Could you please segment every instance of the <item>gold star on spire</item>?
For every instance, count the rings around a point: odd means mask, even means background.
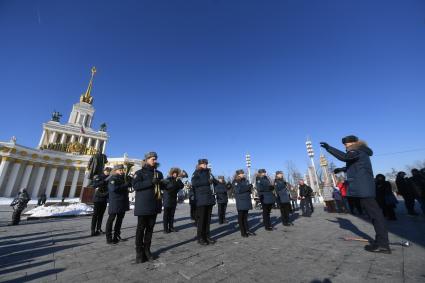
[[[93,96],[92,98],[91,93],[93,83],[93,79],[96,72],[97,72],[95,67],[93,66],[91,70],[91,79],[90,79],[88,87],[86,92],[84,93],[86,94],[81,95],[80,100],[80,102],[84,102],[90,104],[92,104],[93,100]]]

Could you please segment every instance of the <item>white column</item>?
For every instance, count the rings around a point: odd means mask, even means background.
[[[71,137],[70,142],[73,143],[75,141],[76,137],[75,135],[71,135]]]
[[[84,188],[88,186],[90,181],[89,176],[90,172],[89,174],[89,171],[86,171],[84,176],[83,187]]]
[[[64,144],[66,140],[66,133],[62,133],[61,139],[60,142],[62,144]]]
[[[46,197],[49,198],[50,198],[51,193],[52,189],[56,174],[57,170],[57,167],[53,166],[51,169],[47,183],[46,190]]]
[[[21,165],[21,161],[17,160],[15,160],[6,186],[5,195],[7,197],[11,197],[14,186],[16,182],[17,176],[18,173]]]
[[[102,149],[102,153],[104,154],[106,149],[106,139],[103,143]]]
[[[84,137],[82,136],[80,136],[78,142],[81,143],[82,143]]]
[[[95,145],[95,149],[98,150],[99,148],[99,139],[96,139]]]
[[[51,135],[50,142],[50,143],[54,143],[56,139],[57,135],[57,132],[53,131]]]
[[[2,186],[3,182],[4,182],[8,167],[10,163],[10,159],[7,157],[3,157],[0,166],[0,189]]]
[[[70,191],[69,196],[71,198],[75,197],[76,190],[79,177],[80,173],[80,168],[78,167],[76,167],[74,171],[74,173],[73,177]]]
[[[25,169],[20,186],[22,188],[27,188],[28,184],[31,174],[33,168],[33,164],[32,162],[28,162],[28,163],[25,168]]]
[[[64,167],[63,171],[62,172],[58,189],[57,196],[58,198],[62,198],[63,196],[64,189],[66,182],[69,170],[67,167]]]
[[[86,127],[87,115],[84,115],[83,121],[82,124],[85,128]]]
[[[43,132],[39,143],[38,148],[39,148],[43,145],[46,134],[46,130],[43,130]]]
[[[92,139],[90,136],[86,145],[86,146],[88,149],[91,145]]]
[[[32,198],[37,198],[43,178],[44,173],[46,168],[44,164],[40,164],[38,168],[37,174],[34,186],[32,193]]]

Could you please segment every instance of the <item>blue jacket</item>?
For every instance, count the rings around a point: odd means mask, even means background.
[[[215,198],[211,189],[210,180],[210,169],[197,169],[193,174],[191,181],[195,196],[196,206],[211,206],[215,205]],[[216,182],[213,178],[213,183],[217,183]]]
[[[154,175],[154,168],[148,165],[144,165],[140,170],[136,171],[135,176],[133,180],[133,187],[136,193],[135,196],[135,203],[134,216],[153,215],[161,213],[162,209],[162,204],[161,199],[156,199],[155,194],[155,186],[152,182]],[[158,175],[158,180],[163,180],[163,174],[159,171],[155,169]],[[162,182],[160,184],[161,188],[165,188]]]
[[[341,161],[346,162],[347,185],[348,183],[347,192],[347,196],[365,198],[375,198],[375,187],[374,176],[370,159],[373,154],[373,151],[365,145],[359,145],[361,146],[351,148],[345,153],[335,148],[331,147],[327,149],[328,152]]]
[[[244,178],[245,179],[237,180],[235,179],[232,184],[234,188],[234,192],[236,201],[236,207],[238,211],[243,211],[252,209],[251,192],[252,194],[252,185]]]
[[[169,177],[164,181],[163,196],[163,204],[164,208],[173,207],[175,208],[177,205],[177,195],[180,190],[184,188],[184,186],[183,182],[179,179],[173,178],[174,177]]]
[[[124,181],[124,176],[116,175],[112,175],[109,180],[108,184],[109,200],[109,204],[108,213],[111,214],[124,213],[129,210],[129,199],[128,195],[129,193],[128,188],[131,187],[131,184]]]
[[[227,190],[226,184],[220,183],[218,183],[215,187],[216,199],[218,204],[226,204],[228,203],[228,199]]]
[[[259,197],[262,204],[274,204],[275,202],[275,197],[272,191],[274,189],[273,188],[267,176],[262,176],[264,177],[257,177],[256,179],[256,183],[258,194]]]
[[[290,193],[286,182],[282,179],[275,179],[275,187],[277,194],[279,203],[283,204],[284,203],[289,203],[290,201]]]

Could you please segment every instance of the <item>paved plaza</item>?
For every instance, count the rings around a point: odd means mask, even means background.
[[[250,212],[249,225],[258,233],[256,237],[242,238],[238,230],[235,206],[229,204],[227,217],[230,224],[218,225],[215,206],[211,230],[213,238],[217,239],[217,244],[201,247],[194,241],[195,229],[189,218],[189,206],[185,204],[179,205],[176,212],[176,223],[177,233],[166,234],[162,233],[162,215],[158,216],[151,250],[159,257],[154,263],[134,264],[135,253],[134,239],[137,219],[129,211],[124,219],[122,235],[127,241],[112,246],[105,244],[105,236],[89,237],[90,217],[85,217],[23,221],[22,225],[11,227],[6,225],[10,219],[11,207],[0,205],[0,282],[7,282],[113,282],[425,282],[425,218],[421,216],[414,218],[406,216],[400,203],[399,221],[389,223],[390,241],[408,240],[413,244],[409,247],[393,245],[393,254],[387,255],[369,253],[363,250],[364,243],[343,241],[341,237],[351,236],[368,238],[374,235],[372,227],[365,219],[346,214],[327,214],[319,204],[311,217],[301,217],[298,212],[293,215],[294,226],[286,227],[281,225],[278,209],[273,210],[274,232],[265,231],[261,222],[261,211],[254,210]]]

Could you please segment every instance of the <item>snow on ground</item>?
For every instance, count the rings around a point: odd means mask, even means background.
[[[12,198],[0,197],[0,205],[10,205],[14,198]],[[80,199],[78,198],[65,198],[65,202],[71,203],[75,203],[80,202]],[[47,199],[46,203],[57,203],[62,201],[62,199],[56,198],[50,198],[48,199]],[[37,205],[38,199],[31,199],[28,204],[31,205],[29,204]]]
[[[39,206],[31,210],[24,212],[24,215],[28,215],[28,217],[53,217],[70,216],[74,216],[89,215],[93,213],[93,208],[90,206],[83,203],[72,203],[68,205],[57,205],[43,206]]]

